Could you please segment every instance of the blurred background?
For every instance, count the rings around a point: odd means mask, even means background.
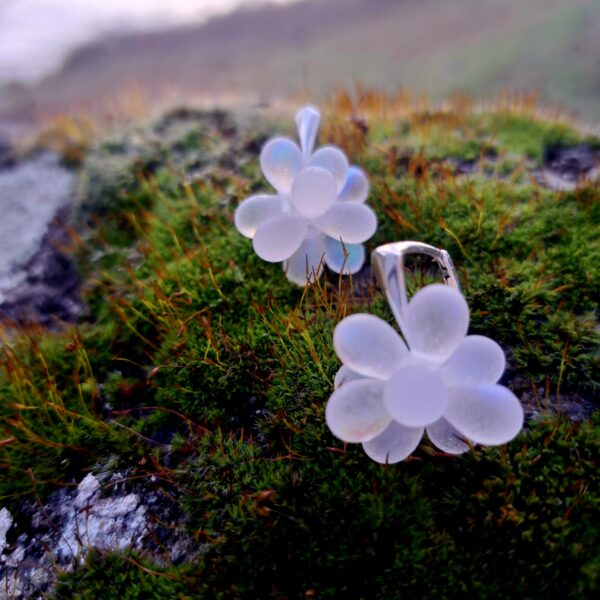
[[[213,104],[267,102],[293,96],[309,97],[316,102],[331,90],[357,82],[386,89],[405,88],[436,101],[457,90],[485,100],[503,92],[535,92],[543,102],[562,107],[591,123],[600,119],[600,0],[269,0],[67,0],[0,0],[0,127],[17,127],[64,112],[105,110],[123,97],[135,95],[152,104],[168,98],[195,99]]]

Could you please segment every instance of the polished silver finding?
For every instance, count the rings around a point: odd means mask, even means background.
[[[440,267],[444,281],[447,285],[460,291],[460,287],[457,274],[451,258],[447,251],[418,241],[400,241],[379,246],[372,254],[371,260],[373,269],[386,296],[391,309],[400,327],[404,327],[404,311],[408,301],[404,269],[404,259],[407,254],[422,254],[432,257]]]

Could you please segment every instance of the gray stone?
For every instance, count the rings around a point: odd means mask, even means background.
[[[0,170],[0,211],[2,215],[0,222],[0,303],[3,302],[5,293],[20,283],[26,276],[25,267],[38,251],[52,221],[60,210],[72,199],[75,187],[75,176],[73,172],[60,164],[59,157],[51,153],[41,153],[12,167]]]
[[[0,509],[0,555],[3,553],[7,545],[6,539],[6,535],[13,523],[13,519],[11,513],[5,508]]]
[[[126,490],[127,476],[122,473],[95,475],[90,473],[84,477],[75,489],[62,488],[50,496],[42,508],[34,501],[22,506],[21,514],[19,535],[9,547],[6,543],[6,533],[13,524],[13,518],[6,509],[0,510],[0,552],[4,550],[0,562],[0,600],[42,597],[54,584],[57,568],[68,571],[83,561],[90,550],[111,551],[126,551],[130,549],[143,553],[159,563],[165,562],[189,560],[202,549],[186,534],[181,509],[169,496],[160,492],[152,479]]]

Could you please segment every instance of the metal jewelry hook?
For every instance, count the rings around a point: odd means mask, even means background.
[[[404,310],[408,303],[406,284],[404,272],[404,257],[408,254],[424,254],[433,258],[439,266],[446,285],[456,289],[460,292],[460,287],[457,274],[451,258],[447,251],[418,241],[401,241],[380,246],[373,252],[371,260],[373,269],[388,300],[391,309],[401,329],[405,332],[404,321]]]

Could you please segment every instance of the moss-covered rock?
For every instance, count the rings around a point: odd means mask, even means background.
[[[390,321],[392,317],[367,268],[351,281],[330,273],[305,291],[288,283],[279,265],[262,263],[232,225],[233,209],[244,197],[264,188],[256,159],[267,132],[286,126],[240,116],[179,111],[118,141],[102,142],[86,157],[84,172],[88,187],[75,222],[88,224],[80,257],[89,314],[74,332],[25,331],[3,348],[0,467],[2,500],[18,513],[18,494],[43,493],[57,483],[82,479],[80,474],[111,457],[152,486],[169,485],[188,515],[190,532],[204,549],[201,557],[183,566],[151,565],[140,557],[92,554],[84,566],[61,578],[56,597],[102,598],[293,598],[340,598],[450,597],[466,592],[476,597],[593,596],[600,585],[597,466],[600,426],[597,415],[581,424],[571,420],[592,414],[597,397],[600,187],[583,179],[572,191],[554,191],[537,182],[549,144],[599,146],[567,125],[551,123],[530,112],[506,109],[478,112],[458,101],[445,111],[423,110],[374,96],[357,105],[338,99],[325,118],[324,138],[343,147],[372,177],[371,199],[381,225],[369,248],[394,240],[415,239],[446,248],[453,256],[471,311],[471,331],[498,339],[510,362],[502,382],[520,396],[531,419],[521,436],[503,449],[474,449],[462,459],[438,454],[425,440],[412,461],[384,468],[330,436],[322,414],[339,364],[330,344],[333,327],[346,314],[368,310]],[[410,285],[413,290],[434,276],[425,264],[415,263]]]

